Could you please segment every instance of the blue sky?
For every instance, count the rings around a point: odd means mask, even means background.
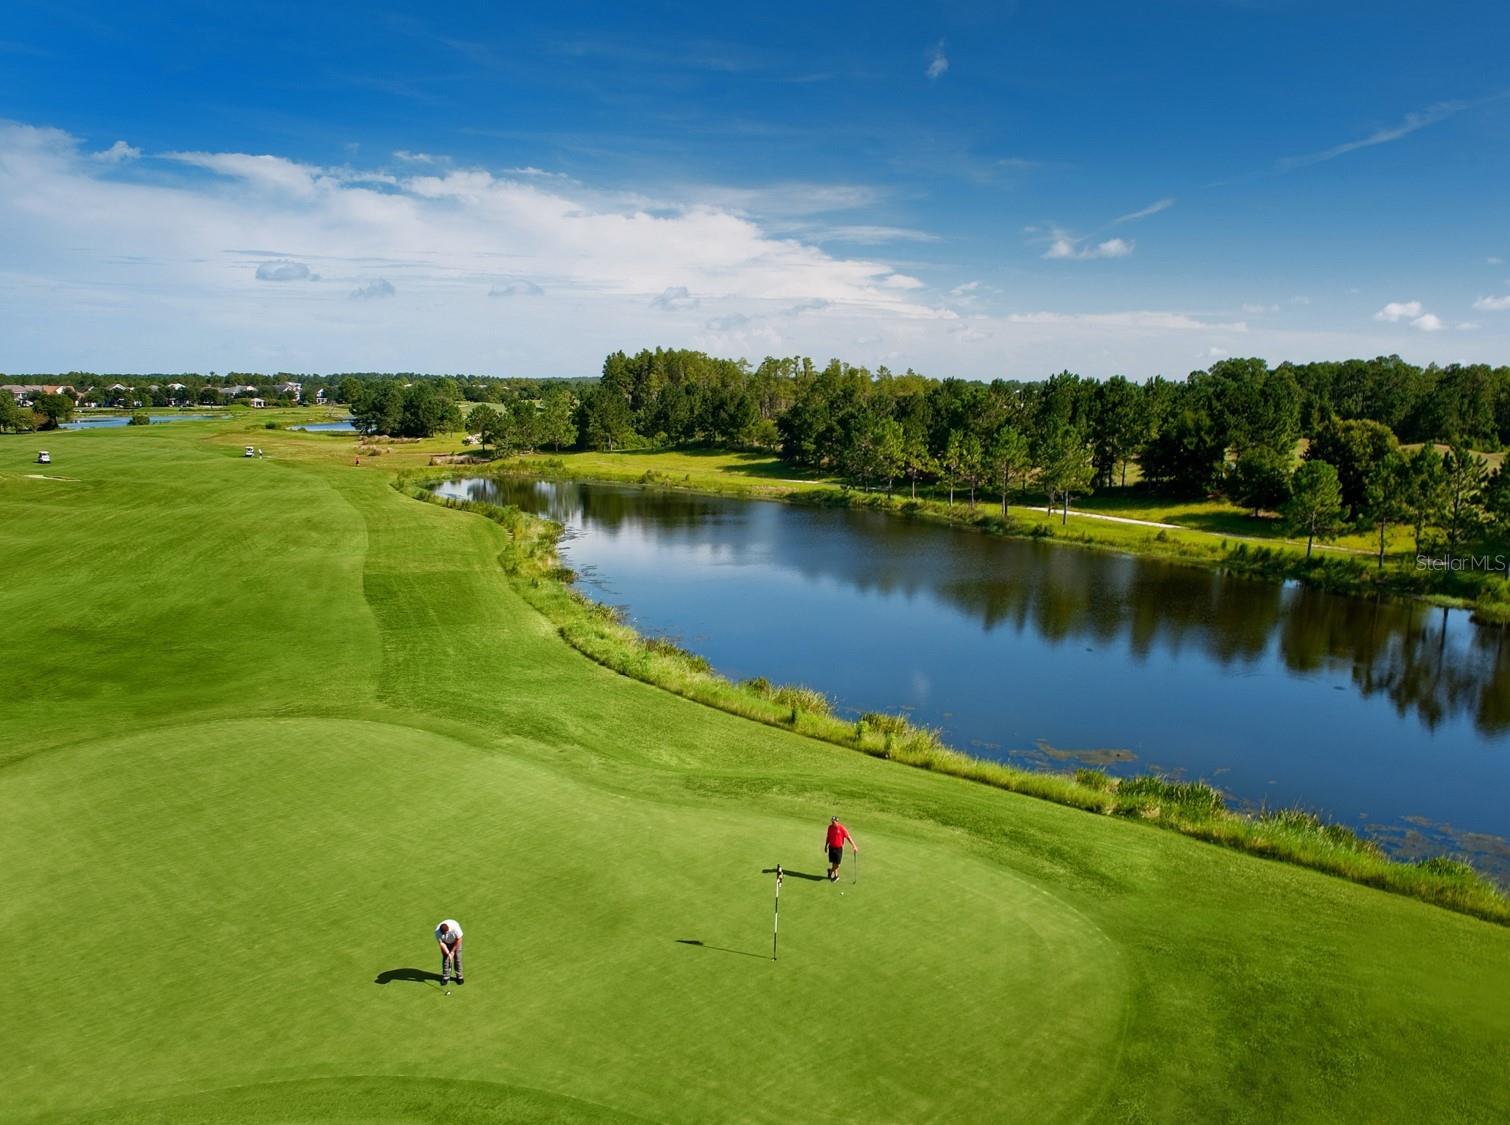
[[[1397,352],[1413,360],[1510,362],[1510,87],[1503,65],[1510,13],[1504,4],[1417,5],[1188,0],[1140,4],[764,4],[733,11],[707,4],[386,5],[12,2],[0,33],[0,370],[389,369],[552,375],[592,374],[608,349],[671,344],[748,357],[801,353],[951,376],[1037,378],[1066,367],[1089,375],[1180,376],[1225,354],[1301,360]]]

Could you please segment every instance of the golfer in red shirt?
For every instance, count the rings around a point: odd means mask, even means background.
[[[838,881],[838,870],[842,860],[844,844],[847,841],[854,852],[858,855],[858,848],[853,838],[835,815],[831,819],[826,831],[825,846],[829,864],[828,879],[832,882]]]

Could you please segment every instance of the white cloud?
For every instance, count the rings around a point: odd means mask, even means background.
[[[1478,311],[1503,311],[1510,310],[1510,295],[1504,296],[1487,296],[1478,298],[1473,304],[1473,308]]]
[[[506,174],[513,176],[540,177],[567,180],[571,178],[564,173],[546,171],[534,166],[511,167],[505,170]]]
[[[677,311],[695,308],[700,304],[699,300],[691,296],[686,286],[668,286],[657,296],[652,299],[650,303],[652,307],[668,311]]]
[[[313,274],[309,266],[305,263],[287,260],[271,260],[260,263],[255,272],[256,280],[276,282],[317,280],[317,275]]]
[[[888,289],[899,290],[909,290],[922,288],[925,283],[914,277],[899,273],[893,273],[886,277],[881,284]]]
[[[493,285],[488,292],[489,297],[538,296],[544,295],[544,288],[526,279],[520,279],[512,281]]]
[[[395,296],[396,289],[388,280],[379,278],[372,281],[350,292],[350,298],[362,300],[387,298]]]
[[[1373,319],[1392,323],[1421,317],[1423,313],[1422,303],[1416,300],[1406,302],[1390,302],[1374,314]]]
[[[1436,315],[1428,313],[1414,319],[1410,323],[1412,327],[1425,332],[1436,332],[1444,329],[1445,325]]]
[[[1468,322],[1459,322],[1456,326],[1457,330],[1468,331],[1476,330],[1481,326],[1476,322]]]
[[[431,165],[445,162],[446,158],[436,156],[422,152],[414,152],[400,149],[394,151],[392,155],[398,160],[409,163]]]
[[[980,288],[981,284],[980,280],[974,280],[958,285],[949,291],[951,296],[958,297],[963,297],[973,293]]]
[[[308,196],[313,194],[322,175],[321,171],[277,156],[227,153],[191,152],[171,152],[165,154],[166,158],[207,170],[230,179],[242,181],[253,187],[278,190],[297,196]]]
[[[1157,201],[1142,209],[1119,217],[1112,222],[1118,224],[1136,221],[1149,217],[1172,207],[1176,203],[1176,199],[1172,197],[1167,197]]]
[[[736,212],[745,216],[793,218],[857,210],[875,205],[883,196],[878,190],[867,185],[797,182],[786,182],[751,188],[700,184],[684,187],[679,193],[682,198],[710,208]]]
[[[1135,245],[1134,241],[1115,238],[1092,245],[1086,245],[1083,240],[1076,240],[1062,232],[1058,232],[1052,240],[1048,249],[1042,254],[1043,258],[1053,260],[1087,260],[1117,258],[1128,256],[1132,253]]]
[[[1248,315],[1260,315],[1280,312],[1280,306],[1276,305],[1267,305],[1252,303],[1245,303],[1240,306],[1240,311]]]
[[[878,244],[895,241],[934,242],[939,241],[938,236],[921,230],[881,225],[850,224],[817,229],[808,232],[812,238],[822,241],[839,241],[863,244]]]
[[[1282,315],[1246,321],[1180,310],[1054,311],[975,316],[966,301],[1002,298],[989,284],[905,288],[914,270],[883,255],[834,253],[798,229],[748,212],[805,215],[879,203],[876,191],[843,185],[785,183],[774,188],[701,189],[653,200],[555,178],[445,165],[399,165],[386,149],[375,159],[378,169],[318,167],[270,155],[203,153],[191,160],[144,157],[144,174],[125,177],[63,131],[0,123],[0,293],[7,368],[12,373],[68,370],[402,370],[554,375],[591,375],[608,351],[642,346],[651,320],[656,342],[734,356],[841,354],[942,376],[1033,378],[1067,367],[1091,376],[1181,374],[1209,347],[1296,361],[1398,352],[1416,364],[1435,360],[1445,337],[1463,362],[1502,362],[1510,343],[1510,316],[1485,312],[1482,331],[1447,333],[1399,330],[1426,310],[1393,325],[1363,317],[1338,332],[1285,325]],[[396,288],[393,300],[350,300],[351,291],[380,277]],[[1063,236],[1077,254],[1099,242],[1044,229],[1035,254]],[[526,302],[478,317],[478,304],[489,291]],[[698,306],[662,315],[649,306],[669,291],[671,304],[696,300]]]
[[[930,60],[925,73],[928,78],[935,81],[944,75],[950,67],[950,62],[943,50],[943,42],[941,39],[931,52]]]
[[[1353,151],[1393,141],[1441,121],[1468,107],[1470,103],[1454,101],[1435,104],[1422,111],[1408,113],[1399,124],[1376,130],[1361,139],[1337,145],[1331,148],[1307,155],[1284,158],[1277,162],[1278,170],[1285,171],[1330,160]]]
[[[1143,330],[1182,331],[1218,329],[1228,331],[1246,332],[1249,326],[1244,322],[1206,322],[1188,314],[1164,311],[1140,310],[1114,313],[1064,313],[1045,311],[1009,315],[1005,320],[1014,324],[1083,326],[1105,328],[1127,328]]]
[[[706,322],[705,326],[709,331],[727,332],[737,330],[753,323],[755,319],[745,314],[735,313],[711,319]]]
[[[140,149],[132,146],[123,140],[118,140],[107,149],[92,154],[92,159],[103,164],[117,164],[130,160],[135,160],[141,157]]]
[[[1214,346],[1206,348],[1205,358],[1216,359],[1225,357],[1229,354],[1226,349]]]

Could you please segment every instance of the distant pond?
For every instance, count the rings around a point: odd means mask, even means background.
[[[121,427],[129,425],[129,415],[113,415],[107,416],[83,417],[67,423],[61,423],[58,428],[64,430],[76,430]],[[229,416],[222,414],[151,414],[149,419],[153,424],[174,422],[222,420]]]
[[[899,708],[971,754],[1043,769],[1093,765],[1118,774],[1154,771],[1217,784],[1241,807],[1300,805],[1368,832],[1397,855],[1465,854],[1510,885],[1510,631],[1473,625],[1467,613],[1411,603],[1350,598],[1161,562],[1035,541],[1006,539],[881,514],[578,483],[474,479],[447,483],[444,494],[514,505],[566,525],[562,554],[591,597],[624,608],[639,631],[674,638],[733,679],[757,676],[821,689],[847,714]]]
[[[349,418],[340,421],[317,423],[292,426],[291,429],[312,432],[322,432],[355,433],[355,427],[353,421]]]

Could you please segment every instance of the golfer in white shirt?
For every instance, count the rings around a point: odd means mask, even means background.
[[[447,983],[453,968],[457,985],[464,984],[462,955],[463,933],[459,923],[452,919],[447,919],[438,924],[435,930],[435,937],[442,953],[442,986]]]

